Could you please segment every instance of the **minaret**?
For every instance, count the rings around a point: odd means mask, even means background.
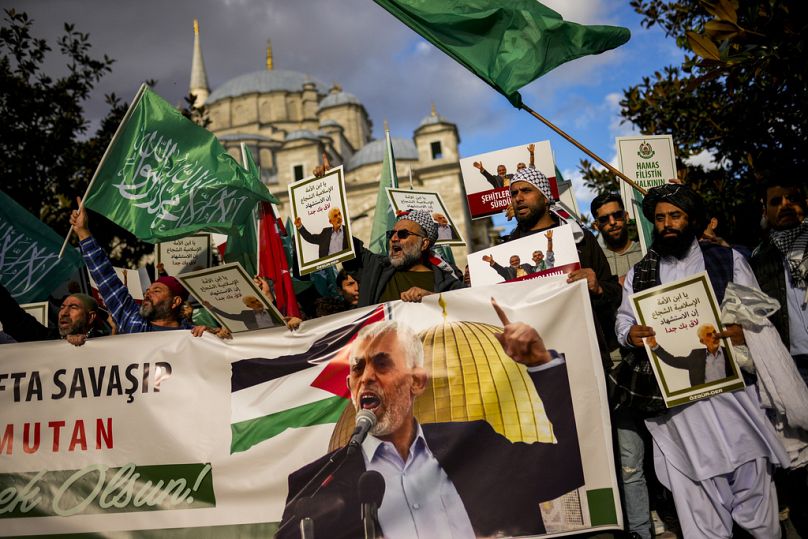
[[[196,96],[195,106],[199,107],[203,105],[207,99],[210,93],[201,49],[198,20],[194,18],[194,46],[189,93]]]
[[[266,71],[273,71],[273,58],[271,40],[269,39],[267,40],[266,59]]]

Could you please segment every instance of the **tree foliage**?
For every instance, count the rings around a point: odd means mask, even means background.
[[[88,34],[80,32],[71,24],[64,24],[64,34],[57,39],[58,50],[66,60],[65,76],[53,77],[45,72],[43,65],[51,48],[45,39],[32,36],[33,22],[26,13],[6,9],[0,33],[0,115],[3,119],[0,129],[0,180],[5,191],[24,207],[58,232],[66,234],[69,229],[69,214],[77,196],[82,196],[127,107],[113,94],[105,96],[109,110],[93,135],[89,134],[89,124],[84,115],[83,103],[88,99],[99,80],[112,69],[113,60],[105,55],[101,59],[91,56],[91,45]],[[132,265],[154,247],[137,241],[132,235],[99,216],[92,215],[93,234],[119,265]]]
[[[805,59],[808,29],[807,6],[803,0],[770,0],[761,2],[749,0],[632,0],[631,5],[643,18],[644,27],[659,26],[685,53],[682,65],[667,67],[643,78],[640,83],[625,90],[621,105],[621,115],[645,134],[673,134],[681,179],[702,193],[716,212],[730,227],[738,241],[755,242],[754,230],[760,211],[755,194],[757,185],[768,177],[801,173],[808,163],[808,63]],[[612,179],[587,163],[581,164],[588,186],[600,191],[609,189]],[[699,154],[711,156],[717,165],[709,167],[694,164],[691,158]]]

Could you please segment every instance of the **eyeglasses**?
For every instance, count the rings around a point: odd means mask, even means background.
[[[385,233],[389,242],[393,237],[397,235],[400,240],[405,240],[411,235],[422,237],[426,237],[426,236],[404,229],[398,230],[390,230]]]
[[[602,225],[608,224],[612,217],[615,221],[624,221],[627,213],[623,210],[619,210],[609,214],[598,216],[597,218],[598,223]]]

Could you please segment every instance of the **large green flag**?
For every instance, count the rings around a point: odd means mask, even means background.
[[[228,233],[237,225],[246,221],[259,200],[277,202],[264,185],[228,154],[212,133],[195,124],[144,85],[133,102],[99,166],[84,202],[85,206],[105,216],[144,241],[155,242],[177,239],[199,231]]]
[[[385,188],[393,187],[398,188],[398,182],[395,161],[389,129],[385,129],[385,148],[377,197],[368,250],[377,254],[387,254],[388,248],[388,241],[386,237],[386,232],[392,229],[395,223],[395,217]]]
[[[74,249],[69,248],[60,259],[59,253],[63,240],[58,234],[0,190],[0,282],[19,303],[26,303],[45,300],[54,289],[73,274],[81,264],[81,257]]]
[[[521,107],[521,97],[517,90],[563,63],[587,55],[600,53],[617,47],[628,41],[631,32],[626,28],[610,26],[586,26],[566,21],[555,11],[533,0],[374,0],[380,5],[404,23],[507,97],[515,107]]]

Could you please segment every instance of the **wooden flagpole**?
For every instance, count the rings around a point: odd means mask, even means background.
[[[564,131],[523,103],[522,102],[521,108],[543,123],[554,131],[607,169],[612,173],[635,189],[643,195],[647,195],[647,190],[641,187],[634,181],[608,163],[586,147]]]

